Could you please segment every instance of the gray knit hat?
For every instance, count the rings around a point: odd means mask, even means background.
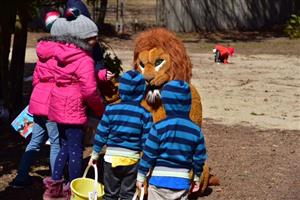
[[[50,32],[51,36],[59,36],[68,35],[69,33],[68,29],[69,23],[66,19],[67,18],[59,18],[55,20],[51,28]]]
[[[98,30],[97,26],[92,20],[87,17],[86,17],[83,15],[79,15],[76,19],[69,21],[68,27],[68,31],[71,36],[77,37],[81,39],[85,39],[97,36],[98,34]]]

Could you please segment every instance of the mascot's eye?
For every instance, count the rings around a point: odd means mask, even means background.
[[[139,64],[141,68],[144,68],[144,65],[141,61]]]
[[[164,60],[162,59],[157,59],[155,62],[155,65],[156,67],[160,65],[160,63],[161,65]]]

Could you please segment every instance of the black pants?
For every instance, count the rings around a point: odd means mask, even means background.
[[[112,168],[111,163],[104,162],[104,189],[105,191],[104,200],[118,200],[120,197],[120,200],[132,200],[134,194],[136,189],[137,168],[137,164],[132,165],[128,166],[120,166]]]
[[[219,51],[217,50],[215,53],[215,62],[221,62],[221,55]]]
[[[227,59],[228,59],[228,55],[221,56],[220,50],[219,52],[218,49],[215,53],[215,62],[220,63],[224,63],[224,60]]]

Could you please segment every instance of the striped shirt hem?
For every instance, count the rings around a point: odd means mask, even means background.
[[[133,151],[128,149],[118,148],[114,149],[113,147],[108,147],[106,150],[106,154],[104,155],[113,156],[121,156],[126,157],[139,159],[140,157],[140,153],[137,151]]]
[[[188,171],[172,171],[158,170],[154,169],[152,173],[152,176],[157,176],[172,177],[182,178],[191,179],[190,175]]]

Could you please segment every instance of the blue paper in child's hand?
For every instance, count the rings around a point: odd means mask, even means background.
[[[12,127],[18,132],[19,132],[22,137],[27,138],[27,137],[32,131],[33,123],[33,117],[28,111],[28,105],[14,120],[11,124]]]

